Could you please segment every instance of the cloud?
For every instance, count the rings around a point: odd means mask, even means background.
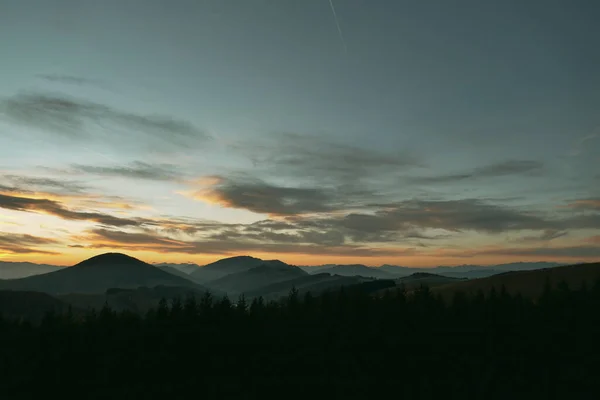
[[[333,202],[333,196],[324,190],[315,188],[286,187],[271,185],[258,180],[235,181],[231,179],[224,179],[212,187],[192,193],[194,198],[211,203],[215,203],[225,207],[243,209],[258,213],[277,215],[293,215],[305,213],[328,212],[335,208],[329,203]]]
[[[425,177],[414,177],[408,178],[408,182],[420,184],[435,184],[452,183],[460,181],[507,176],[521,175],[522,176],[531,176],[540,173],[543,169],[543,163],[529,160],[511,160],[493,164],[487,166],[476,168],[471,171],[463,173]]]
[[[576,209],[585,210],[596,210],[600,211],[600,198],[589,198],[585,199],[579,199],[572,202],[568,204],[568,207]]]
[[[0,232],[0,252],[5,252],[13,254],[57,254],[54,252],[37,248],[39,246],[44,246],[57,244],[59,242],[49,238],[45,238],[24,234],[4,233]]]
[[[518,242],[545,242],[553,240],[562,237],[566,236],[570,233],[567,231],[563,231],[555,229],[548,229],[538,235],[534,235],[522,237],[512,240]]]
[[[411,168],[423,166],[422,161],[407,151],[393,152],[385,152],[339,143],[321,136],[285,133],[271,136],[267,141],[251,141],[240,143],[233,148],[251,160],[255,169],[279,176],[289,176],[329,184],[352,183],[374,175],[391,174]]]
[[[594,133],[584,136],[576,141],[568,155],[572,157],[578,156],[582,154],[585,148],[585,142],[591,141],[600,137],[600,127],[597,127]]]
[[[74,211],[66,208],[60,202],[44,199],[37,199],[0,194],[0,208],[8,209],[18,211],[37,212],[56,216],[66,220],[87,221],[99,223],[104,225],[120,227],[125,226],[139,226],[143,224],[143,221],[139,219],[131,219],[121,218],[102,213]]]
[[[287,253],[301,254],[322,255],[352,256],[365,257],[401,255],[413,254],[413,249],[382,248],[359,246],[323,246],[311,244],[264,243],[247,240],[200,240],[192,241],[174,240],[151,234],[133,234],[121,231],[101,229],[96,229],[91,232],[89,236],[77,239],[87,241],[91,243],[88,247],[99,248],[122,249],[132,251],[152,251],[160,253],[209,254],[236,254],[242,252]]]
[[[312,225],[334,227],[344,229],[351,232],[355,232],[375,234],[389,232],[418,232],[425,229],[441,229],[452,232],[467,231],[475,231],[485,233],[496,233],[528,229],[535,230],[553,229],[553,222],[533,213],[489,203],[475,199],[464,199],[447,201],[409,200],[385,205],[381,204],[379,210],[371,213],[355,212],[340,216],[329,216],[304,222]]]
[[[560,258],[587,258],[596,259],[600,258],[600,246],[594,246],[584,245],[582,246],[554,247],[513,248],[490,250],[479,252],[475,252],[476,255],[516,256],[534,256]]]
[[[80,194],[88,190],[88,186],[80,182],[71,180],[61,180],[53,178],[43,177],[35,177],[19,175],[13,175],[7,174],[2,176],[5,182],[9,183],[11,186],[4,185],[0,184],[0,190],[10,192],[36,192],[48,190],[54,190],[64,194]]]
[[[127,166],[98,166],[74,164],[71,167],[74,172],[100,175],[105,176],[121,177],[144,180],[167,181],[176,180],[179,176],[173,165],[154,165],[139,161],[135,161]]]
[[[207,140],[209,136],[195,127],[189,122],[175,119],[171,117],[158,115],[141,115],[115,109],[105,105],[61,95],[33,93],[23,93],[3,100],[0,104],[0,112],[14,122],[35,127],[46,133],[52,133],[83,141],[93,138],[86,128],[91,124],[105,129],[108,135],[112,135],[122,145],[123,139],[129,137],[123,135],[123,131],[128,131],[135,134],[144,141],[151,139],[180,147]]]
[[[99,80],[69,75],[55,74],[38,74],[37,77],[46,81],[51,82],[71,85],[82,86],[93,86],[103,88],[105,87],[105,83],[103,81]]]

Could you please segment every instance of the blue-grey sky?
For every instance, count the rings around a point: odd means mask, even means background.
[[[583,261],[600,257],[600,33],[600,4],[592,0],[420,0],[334,0],[337,22],[328,0],[104,0],[0,0],[0,257],[67,263],[107,249],[119,249],[152,260],[187,260],[202,262],[230,254],[252,254],[299,263],[353,262],[422,265],[499,262],[516,259]]]

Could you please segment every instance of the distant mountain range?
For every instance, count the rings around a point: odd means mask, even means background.
[[[560,263],[544,262],[521,262],[487,266],[477,265],[445,266],[422,268],[387,265],[383,265],[379,267],[370,267],[359,264],[344,265],[332,264],[317,266],[298,266],[309,274],[326,273],[343,276],[358,276],[382,279],[388,279],[411,275],[415,273],[431,273],[451,277],[472,279],[485,277],[509,271],[518,271],[548,268],[564,265]],[[237,256],[219,260],[210,264],[203,266],[191,263],[161,263],[149,264],[170,273],[198,283],[210,282],[237,272],[243,272],[262,265],[288,265],[278,260],[265,260],[249,256]],[[15,279],[54,272],[65,267],[43,264],[37,264],[25,262],[0,262],[0,279]]]
[[[249,256],[229,257],[202,267],[191,264],[149,264],[121,253],[105,253],[91,258],[71,267],[60,267],[27,263],[0,263],[0,268],[4,268],[4,276],[13,276],[17,279],[0,279],[0,313],[9,316],[23,316],[39,319],[44,310],[62,311],[70,305],[77,313],[90,308],[99,308],[106,304],[117,310],[129,310],[135,312],[145,312],[156,305],[161,298],[184,298],[190,296],[199,298],[209,292],[218,297],[225,295],[236,297],[243,294],[248,298],[262,297],[269,300],[276,300],[288,295],[293,287],[302,295],[308,292],[316,294],[345,287],[358,288],[370,293],[376,293],[402,286],[409,291],[425,284],[445,295],[456,290],[472,291],[479,288],[486,289],[501,284],[534,292],[539,291],[537,278],[554,274],[569,276],[571,280],[586,279],[600,274],[600,268],[584,267],[568,270],[556,263],[519,263],[490,266],[466,265],[455,267],[415,268],[386,265],[377,268],[360,265],[329,265],[317,267],[296,267],[277,260],[264,260]]]
[[[379,267],[370,267],[363,265],[334,265],[310,266],[302,266],[301,268],[311,274],[326,272],[346,276],[368,276],[383,279],[394,277],[398,277],[409,276],[416,273],[429,273],[448,277],[472,279],[485,277],[509,271],[518,271],[539,269],[557,267],[565,264],[547,262],[521,262],[517,263],[501,264],[491,266],[473,265],[449,266],[442,266],[426,268],[420,268],[388,265],[384,265]]]
[[[27,262],[10,262],[0,261],[0,280],[5,279],[15,279],[53,272],[65,267],[43,264],[38,264]]]

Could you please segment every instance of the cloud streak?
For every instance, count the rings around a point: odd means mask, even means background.
[[[44,254],[49,255],[56,254],[56,252],[51,251],[38,248],[40,246],[57,245],[59,242],[53,239],[34,236],[26,234],[4,233],[0,232],[0,252],[4,252],[12,254]]]
[[[540,162],[528,160],[510,160],[504,162],[492,164],[487,166],[476,168],[469,172],[454,174],[434,176],[424,177],[414,177],[408,178],[409,183],[424,184],[436,184],[455,183],[460,181],[509,176],[538,176],[543,170],[544,165]]]
[[[123,111],[101,104],[62,95],[35,93],[22,93],[6,99],[0,103],[0,112],[6,117],[13,122],[37,128],[46,133],[52,133],[74,140],[87,141],[93,137],[88,128],[92,125],[97,128],[104,128],[108,135],[113,135],[112,140],[118,140],[122,144],[124,137],[122,133],[127,132],[145,140],[157,140],[164,144],[168,144],[180,147],[187,146],[194,143],[205,142],[210,136],[201,131],[188,122],[161,115],[144,115]]]
[[[142,220],[134,219],[121,218],[102,213],[94,212],[73,211],[65,207],[60,203],[56,201],[44,199],[37,199],[0,194],[0,208],[19,211],[42,213],[55,216],[66,220],[81,221],[88,221],[110,226],[120,227],[127,226],[139,226],[143,224]]]
[[[12,192],[36,192],[50,190],[57,191],[62,194],[81,194],[88,190],[88,186],[81,182],[72,180],[66,180],[44,177],[34,177],[21,175],[5,174],[2,179],[10,186],[5,185],[0,185],[0,190]]]
[[[80,173],[91,174],[110,177],[120,177],[143,180],[158,181],[173,181],[179,178],[179,174],[173,165],[156,165],[138,161],[134,161],[130,165],[122,166],[98,166],[90,165],[74,164],[70,167],[73,172]]]

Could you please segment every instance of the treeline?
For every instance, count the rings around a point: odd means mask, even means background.
[[[598,394],[598,374],[600,370],[600,287],[599,283],[571,290],[564,284],[552,290],[548,285],[541,299],[533,301],[500,289],[471,296],[457,293],[452,301],[445,302],[425,287],[408,294],[401,289],[374,296],[359,290],[331,292],[314,297],[309,294],[300,297],[294,289],[284,301],[276,302],[217,299],[208,294],[201,299],[163,301],[146,315],[125,312],[117,313],[106,307],[82,316],[71,313],[46,316],[40,325],[8,320],[0,320],[0,398],[28,399],[34,396],[76,396],[87,399],[128,398],[254,398],[274,395],[279,397],[368,398],[377,395],[396,398],[450,398],[505,399],[510,398],[547,399],[563,397],[576,398]]]

